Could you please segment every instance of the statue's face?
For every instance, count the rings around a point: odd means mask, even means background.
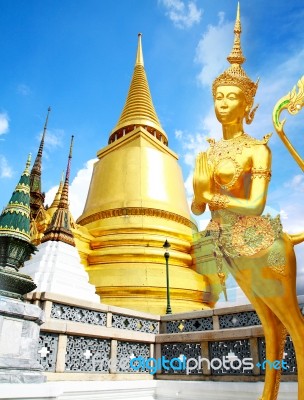
[[[214,100],[216,117],[217,117],[218,121],[224,125],[231,125],[239,123],[242,123],[245,113],[247,107],[244,94],[241,89],[236,86],[219,86],[216,90],[216,95]]]

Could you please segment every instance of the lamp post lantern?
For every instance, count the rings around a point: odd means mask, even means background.
[[[164,256],[166,261],[166,273],[167,299],[167,303],[166,314],[172,314],[172,310],[170,304],[170,295],[169,276],[169,267],[168,262],[170,255],[168,249],[170,248],[170,244],[169,243],[166,238],[166,240],[163,246],[165,250]]]

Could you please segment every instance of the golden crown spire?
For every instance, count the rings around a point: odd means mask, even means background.
[[[240,37],[242,30],[241,31],[240,10],[240,3],[238,2],[237,10],[237,14],[234,29],[234,42],[232,50],[230,54],[227,58],[230,64],[239,64],[239,65],[243,64],[246,59],[243,55],[241,46]]]
[[[231,52],[227,58],[228,62],[231,64],[229,68],[221,74],[214,80],[212,88],[214,98],[216,94],[216,90],[218,86],[237,86],[243,91],[247,105],[251,108],[253,105],[254,98],[258,85],[258,81],[255,83],[251,81],[244,70],[241,65],[244,63],[245,59],[242,52],[240,39],[241,31],[240,10],[240,6],[238,2],[236,19],[234,29],[234,42],[233,47]],[[251,123],[257,106],[246,118],[246,123]]]
[[[162,128],[154,107],[144,67],[144,62],[142,49],[141,32],[138,36],[138,44],[134,72],[125,104],[122,113],[116,126],[112,131],[110,135],[109,144],[127,134],[139,126],[143,127],[158,139],[167,145],[168,141],[167,136]]]

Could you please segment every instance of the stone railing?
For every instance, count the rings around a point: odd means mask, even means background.
[[[247,305],[161,316],[100,304],[86,302],[47,293],[35,293],[27,296],[27,300],[41,307],[45,311],[46,322],[42,325],[40,334],[38,358],[49,380],[69,380],[146,379],[155,379],[248,381],[264,380],[265,342],[259,319],[251,305]],[[285,344],[284,360],[287,369],[283,371],[282,380],[295,381],[297,372],[294,351],[291,339],[288,335]],[[153,369],[137,363],[138,368],[132,369],[129,364],[132,358],[144,360],[152,358]],[[304,296],[298,299],[303,314],[304,312]],[[224,357],[230,364],[219,363]],[[248,359],[251,359],[252,366],[248,369]],[[190,358],[187,370],[185,366]]]
[[[129,365],[129,359],[140,356],[146,359],[154,356],[155,335],[159,333],[160,317],[155,315],[102,304],[91,303],[47,293],[34,293],[27,296],[27,300],[39,306],[44,310],[46,322],[41,327],[39,343],[38,359],[43,367],[48,380],[94,380],[109,379],[108,374],[116,375],[117,379],[123,378],[124,374],[128,372],[128,379],[132,379],[133,371]],[[152,379],[152,375],[146,370],[140,370],[141,374],[134,374],[135,379]]]
[[[160,334],[156,335],[155,354],[156,359],[161,357],[169,361],[157,370],[156,379],[211,380],[240,381],[252,381],[263,380],[265,372],[265,365],[270,363],[266,360],[265,341],[260,321],[256,313],[251,305],[244,305],[197,312],[168,315],[161,317]],[[294,349],[291,339],[288,335],[285,342],[284,357],[284,366],[282,380],[295,381],[297,372]],[[299,296],[299,305],[304,315],[304,296]],[[187,362],[190,358],[189,367],[187,372]],[[253,365],[247,368],[249,361]],[[229,361],[233,361],[233,369]],[[224,356],[228,363],[223,362]]]

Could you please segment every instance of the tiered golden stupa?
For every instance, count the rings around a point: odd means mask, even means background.
[[[108,145],[97,153],[98,160],[95,165],[83,214],[79,217],[77,223],[86,228],[93,237],[88,244],[88,235],[86,242],[76,235],[76,244],[79,249],[92,283],[104,303],[161,314],[166,312],[166,272],[163,245],[166,239],[171,243],[169,264],[171,304],[173,312],[204,309],[203,296],[207,286],[204,277],[195,271],[190,253],[193,230],[197,230],[191,219],[187,202],[182,174],[178,162],[178,157],[168,146],[168,138],[161,125],[154,108],[144,67],[141,40],[139,33],[136,60],[133,76],[125,105],[116,127],[111,132]]]
[[[110,134],[108,146],[98,152],[98,160],[95,165],[85,207],[76,224],[71,215],[69,217],[74,240],[84,266],[89,274],[90,279],[103,303],[160,314],[164,314],[166,310],[166,271],[163,245],[167,239],[171,245],[169,262],[171,306],[173,313],[208,308],[206,292],[210,291],[208,284],[213,285],[212,278],[196,273],[191,252],[192,236],[198,230],[191,219],[186,197],[183,179],[176,154],[168,148],[168,138],[160,123],[154,108],[144,67],[140,34],[139,34],[136,60],[134,72],[124,109],[116,126]],[[54,215],[60,204],[63,188],[62,181],[51,206],[47,208],[43,205],[44,195],[41,190],[41,165],[44,140],[47,128],[49,108],[38,153],[31,174],[31,240],[36,246],[41,243]]]

